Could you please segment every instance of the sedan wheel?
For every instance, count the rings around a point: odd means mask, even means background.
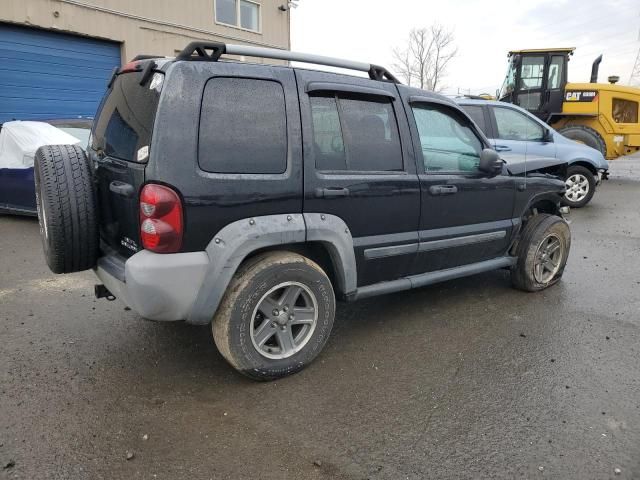
[[[585,199],[589,193],[590,188],[589,181],[587,177],[581,174],[573,174],[565,181],[566,189],[565,197],[571,202],[578,203]]]

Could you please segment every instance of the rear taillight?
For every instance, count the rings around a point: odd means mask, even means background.
[[[182,204],[180,198],[176,192],[168,187],[156,184],[148,184],[143,187],[140,196],[140,231],[143,248],[159,253],[174,253],[179,251],[182,245],[183,229],[183,219]]]

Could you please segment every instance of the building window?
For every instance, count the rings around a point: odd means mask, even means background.
[[[215,7],[216,22],[222,24],[256,32],[260,31],[260,4],[249,0],[216,0]]]

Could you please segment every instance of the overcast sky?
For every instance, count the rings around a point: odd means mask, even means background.
[[[501,84],[506,72],[508,50],[527,48],[578,47],[569,65],[569,80],[588,82],[592,62],[599,53],[603,54],[599,80],[604,82],[609,75],[619,75],[623,84],[627,84],[640,44],[640,0],[532,0],[528,2],[509,0],[439,0],[299,0],[299,7],[292,12],[292,50],[315,53],[380,64],[392,70],[392,47],[404,45],[408,31],[415,27],[426,27],[435,22],[452,29],[455,35],[458,54],[451,64],[444,82],[449,93],[456,93],[458,88],[465,93],[494,93]]]

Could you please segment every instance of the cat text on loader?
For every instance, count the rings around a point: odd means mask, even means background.
[[[640,89],[616,84],[620,77],[612,76],[608,77],[609,83],[597,83],[599,65],[602,59],[602,54],[593,62],[590,83],[567,83],[567,65],[574,48],[522,50],[509,52],[509,69],[499,96],[500,100],[518,105],[530,111],[565,136],[597,149],[608,159],[614,159],[640,150],[640,130],[639,115]]]

